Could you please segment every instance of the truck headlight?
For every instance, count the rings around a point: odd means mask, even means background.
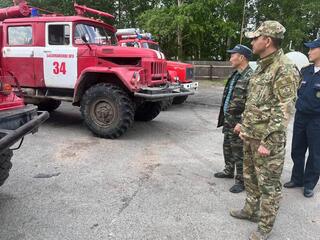
[[[141,77],[139,72],[134,72],[133,77],[135,80],[136,78],[136,82],[140,82],[141,78]]]
[[[140,73],[138,72],[134,72],[131,80],[131,83],[136,86],[140,81],[141,79]]]

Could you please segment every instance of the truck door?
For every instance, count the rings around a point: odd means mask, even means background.
[[[77,73],[78,69],[77,62],[77,48],[72,46],[72,23],[46,23],[46,36],[44,52],[43,56],[44,66],[44,78],[46,87],[59,88],[66,88],[73,89],[77,80]]]
[[[14,75],[18,79],[21,86],[34,86],[35,82],[34,65],[34,34],[32,25],[7,25],[3,39],[4,46],[2,50],[2,63],[6,72],[6,76],[8,73]],[[13,80],[10,81],[10,83],[14,85],[15,84]]]

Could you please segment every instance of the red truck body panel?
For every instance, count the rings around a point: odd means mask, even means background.
[[[12,92],[11,94],[7,96],[2,94],[0,94],[0,111],[4,110],[8,110],[22,108],[25,106],[23,99],[22,99],[18,97]]]
[[[192,82],[194,77],[193,74],[193,70],[194,66],[191,64],[181,62],[171,61],[167,61],[167,68],[171,77],[178,77],[180,82],[183,83],[188,83]],[[192,71],[192,74],[188,74],[188,71]]]
[[[24,100],[18,97],[12,92],[8,95],[1,93],[1,89],[0,92],[0,111],[14,109],[20,108],[24,107]],[[2,67],[1,67],[3,63],[2,60],[3,60],[2,55],[2,51],[0,51],[0,83],[2,87],[4,85],[2,84],[9,83],[11,79],[11,78],[3,76],[3,71]],[[3,42],[3,38],[2,30],[3,28],[1,22],[0,24],[0,46],[1,46]]]

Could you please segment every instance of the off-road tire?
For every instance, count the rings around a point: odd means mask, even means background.
[[[80,110],[85,123],[90,130],[98,137],[113,139],[117,138],[124,134],[131,126],[134,120],[134,106],[132,101],[126,92],[118,86],[106,83],[100,83],[93,86],[87,90],[82,98],[81,103]]]
[[[5,149],[0,155],[0,185],[1,187],[9,176],[9,172],[12,167],[11,159],[13,155],[13,154],[12,150],[8,149]]]
[[[181,96],[179,97],[174,97],[173,102],[173,104],[178,105],[178,104],[182,104],[187,100],[188,96]]]
[[[136,110],[135,115],[135,117],[134,117],[136,121],[143,121],[148,122],[146,121],[151,121],[159,115],[161,111],[162,105],[161,101],[159,102],[145,102],[139,106],[138,107]]]
[[[51,112],[55,110],[61,105],[61,101],[52,99],[47,99],[42,101],[38,104],[37,105],[39,110],[44,111],[46,111]]]
[[[173,102],[173,98],[169,98],[171,99],[161,101],[162,108],[160,109],[163,111],[165,111],[169,109]]]

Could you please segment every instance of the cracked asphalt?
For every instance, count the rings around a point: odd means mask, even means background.
[[[186,104],[172,107],[167,111],[160,114],[154,121],[146,123],[137,122],[124,136],[116,140],[97,139],[85,128],[78,109],[68,104],[63,104],[41,128],[37,135],[27,136],[21,149],[14,152],[13,167],[9,179],[0,189],[0,240],[63,240],[148,239],[153,240],[176,239],[195,240],[193,239],[232,240],[248,239],[250,232],[256,228],[255,224],[230,218],[228,211],[232,208],[241,208],[246,194],[233,194],[228,191],[234,180],[223,180],[214,178],[213,173],[223,169],[222,138],[221,130],[216,128],[217,119],[222,89],[209,82],[200,82],[200,89],[197,95],[189,98]],[[320,240],[320,190],[318,186],[315,198],[307,199],[302,196],[302,189],[284,190],[281,209],[272,235],[271,240]],[[291,126],[289,132],[288,147],[285,167],[282,178],[283,182],[289,179],[292,165],[290,157]]]

